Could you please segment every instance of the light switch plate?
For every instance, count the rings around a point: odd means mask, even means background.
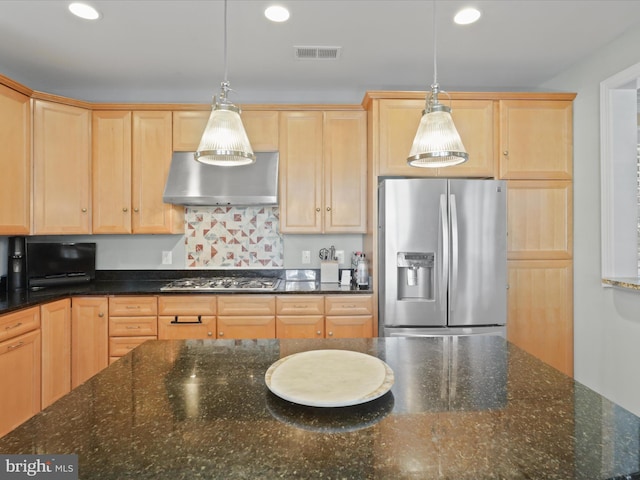
[[[311,257],[310,252],[309,250],[306,250],[302,251],[302,259],[301,257],[302,264],[310,264],[311,262]]]

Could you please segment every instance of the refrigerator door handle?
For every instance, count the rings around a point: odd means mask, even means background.
[[[450,245],[449,236],[449,231],[447,207],[447,198],[445,194],[440,194],[440,213],[442,232],[442,281],[440,291],[440,305],[446,305],[446,293],[448,288],[449,276],[449,243]]]
[[[459,238],[457,212],[456,199],[454,194],[450,194],[451,223],[451,254],[452,258],[451,265],[451,286],[449,307],[452,312],[455,304],[458,285],[458,274],[459,252]]]

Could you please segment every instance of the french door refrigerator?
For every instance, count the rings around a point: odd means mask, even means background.
[[[506,336],[507,297],[506,226],[506,182],[498,180],[464,179],[393,178],[382,180],[379,187],[379,331],[381,336],[412,336],[486,334]]]

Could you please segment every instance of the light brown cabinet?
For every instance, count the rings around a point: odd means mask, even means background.
[[[324,296],[318,295],[282,295],[276,297],[276,334],[277,338],[325,338],[324,302]]]
[[[172,115],[170,111],[133,111],[132,116],[132,204],[133,211],[132,222],[132,232],[139,234],[178,233],[184,232],[184,207],[163,203],[162,198],[170,166],[172,153]]]
[[[40,307],[33,307],[0,316],[0,386],[0,436],[4,435],[40,411],[41,399],[41,352]]]
[[[329,295],[325,297],[325,311],[326,333],[327,338],[367,338],[373,336],[373,297],[370,295],[359,295]]]
[[[378,175],[405,175],[414,177],[433,176],[460,177],[493,177],[495,173],[495,164],[494,145],[495,141],[494,114],[494,101],[489,99],[460,99],[451,101],[452,118],[469,156],[469,161],[456,166],[438,169],[409,167],[406,162],[425,106],[425,99],[383,99],[378,101],[374,109],[374,150],[378,152]],[[441,103],[449,105],[448,101],[443,98]]]
[[[217,305],[216,296],[212,295],[171,295],[171,296],[158,296],[158,339],[197,339],[216,338],[216,309]]]
[[[89,234],[91,226],[90,171],[90,111],[84,108],[36,99],[34,103],[33,138],[33,234]]]
[[[71,302],[69,298],[45,304],[40,307],[42,342],[42,392],[41,407],[45,408],[71,391]]]
[[[280,112],[280,193],[281,199],[280,228],[283,233],[364,233],[366,229],[366,113],[361,111],[299,111],[295,112]]]
[[[517,99],[500,101],[500,176],[507,179],[507,192],[508,263],[509,279],[507,336],[510,341],[568,375],[573,375],[573,287],[572,120],[572,100]]]
[[[251,145],[254,152],[265,151],[278,151],[278,111],[242,110],[241,118]],[[202,111],[173,111],[173,151],[195,151],[198,146],[210,114],[210,110]]]
[[[249,339],[276,338],[276,322],[275,318],[276,304],[275,296],[269,295],[222,295],[217,298],[217,338],[222,339]]]
[[[0,145],[2,145],[2,154],[0,158],[0,169],[3,173],[0,177],[0,235],[26,235],[30,233],[31,177],[31,110],[29,97],[6,86],[0,84]]]
[[[71,389],[83,383],[101,370],[108,366],[109,355],[108,348],[108,301],[106,297],[90,296],[86,297],[72,297],[71,302]]]
[[[145,341],[157,338],[157,296],[114,296],[109,298],[109,357],[112,362],[123,356]]]
[[[132,232],[132,138],[131,134],[132,124],[132,111],[93,111],[92,116],[92,208],[93,212],[92,227],[93,234],[127,234]]]
[[[503,100],[499,101],[500,117],[500,178],[509,179],[555,179],[572,180],[573,139],[572,100],[526,100]]]

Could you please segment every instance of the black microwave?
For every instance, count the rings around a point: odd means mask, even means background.
[[[91,282],[95,277],[96,243],[27,243],[26,256],[27,287],[31,289],[53,286]]]

